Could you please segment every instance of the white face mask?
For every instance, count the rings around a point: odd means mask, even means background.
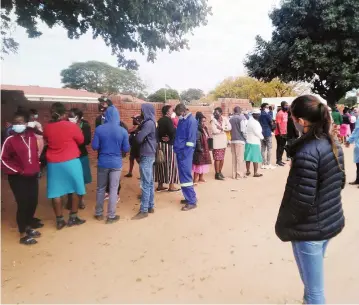
[[[173,119],[176,118],[176,115],[174,111],[171,115],[172,120]]]
[[[12,126],[12,130],[17,133],[23,133],[26,129],[27,126],[24,124],[20,124],[22,125],[14,125]]]
[[[266,108],[263,110],[267,113],[269,113],[270,110],[267,108]]]
[[[78,120],[77,117],[73,117],[75,118],[69,118],[69,121],[76,124]]]

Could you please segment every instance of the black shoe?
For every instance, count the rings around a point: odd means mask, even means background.
[[[112,218],[108,217],[106,221],[106,224],[112,224],[119,221],[120,220],[120,216],[118,215],[116,215],[116,216]]]
[[[87,220],[80,219],[80,218],[76,216],[77,217],[70,217],[68,221],[67,226],[70,227],[84,224],[86,221]]]
[[[66,226],[67,222],[66,224],[65,220],[58,220],[56,225],[57,229],[58,230],[60,230],[62,229]]]
[[[29,229],[27,230],[26,231],[26,235],[32,238],[36,238],[41,237],[41,233],[40,232],[33,229]]]
[[[33,238],[29,236],[25,236],[21,238],[20,239],[20,244],[28,245],[32,245],[37,244],[37,241]]]
[[[99,221],[100,221],[104,220],[104,216],[102,215],[95,215],[94,218]]]
[[[188,201],[185,199],[184,199],[179,202],[182,204],[188,204]]]
[[[283,162],[277,162],[276,164],[279,166],[285,166],[285,163]]]
[[[154,213],[155,212],[154,208],[149,208],[148,211],[148,213]]]
[[[132,216],[132,220],[138,220],[148,217],[148,212],[141,212],[141,211],[133,217]]]
[[[124,176],[124,177],[131,178],[133,177],[132,173],[129,173]]]
[[[38,229],[43,227],[44,225],[41,221],[41,220],[37,218],[33,218],[30,224],[31,228],[34,229]]]
[[[222,178],[222,176],[218,173],[216,173],[215,176],[215,180],[222,180],[223,182],[224,178]]]

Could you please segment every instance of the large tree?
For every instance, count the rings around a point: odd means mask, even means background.
[[[213,92],[215,98],[239,98],[248,99],[253,102],[257,105],[260,105],[262,97],[276,97],[295,96],[296,94],[293,90],[295,85],[286,84],[276,79],[266,83],[250,77],[238,77],[236,78],[231,78],[225,79],[222,83],[217,86]]]
[[[152,94],[148,96],[148,100],[151,102],[165,102],[168,100],[179,100],[180,98],[178,91],[174,89],[161,88]]]
[[[204,92],[200,89],[192,88],[190,88],[186,90],[181,92],[180,96],[181,100],[185,101],[190,102],[194,100],[198,100],[204,96]]]
[[[123,92],[129,92],[134,93],[131,95],[139,95],[146,88],[142,81],[135,72],[118,68],[102,62],[94,61],[89,61],[87,62],[80,62],[74,63],[67,68],[61,71],[62,81],[65,87],[77,89],[84,89],[91,92],[95,92],[101,94],[115,94]]]
[[[83,0],[61,1],[57,0],[35,1],[13,0],[2,0],[1,5],[1,16],[10,22],[14,15],[17,24],[25,28],[30,38],[35,38],[42,34],[38,29],[38,21],[43,21],[51,28],[55,25],[60,25],[67,30],[69,39],[78,38],[87,32],[92,30],[93,38],[102,37],[107,45],[111,47],[114,54],[118,56],[119,65],[134,69],[138,66],[135,60],[126,60],[124,50],[138,51],[143,54],[147,53],[148,60],[154,62],[157,51],[167,49],[171,51],[177,51],[188,46],[188,41],[184,36],[198,26],[206,24],[206,17],[210,10],[207,4],[207,0],[122,0]],[[5,29],[2,29],[2,38],[6,38],[3,33]]]
[[[294,81],[305,81],[312,84],[312,91],[320,95],[331,105],[335,104],[345,93],[358,85],[359,81],[359,0],[284,0],[280,8],[274,9],[270,15],[274,28],[271,40],[266,41],[257,35],[255,51],[247,57],[245,64],[250,76],[269,81],[277,77],[285,82]]]

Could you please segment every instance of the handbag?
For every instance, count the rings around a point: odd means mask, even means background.
[[[160,146],[159,143],[157,146],[155,158],[155,163],[157,164],[161,164],[165,163],[165,159],[163,151]]]
[[[213,138],[208,138],[208,146],[209,150],[213,150]]]

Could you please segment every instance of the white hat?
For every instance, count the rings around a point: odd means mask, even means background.
[[[252,114],[261,114],[261,111],[258,109],[254,109],[252,112]]]

